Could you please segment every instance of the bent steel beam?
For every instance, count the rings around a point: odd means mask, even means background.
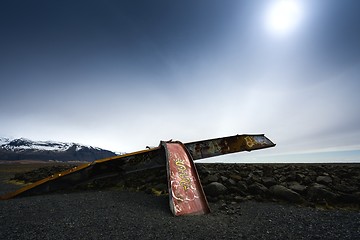
[[[33,195],[46,193],[75,186],[82,183],[96,179],[109,177],[149,169],[163,167],[166,165],[164,148],[160,145],[159,147],[108,158],[97,160],[91,163],[84,164],[73,168],[66,171],[55,174],[39,181],[26,186],[16,191],[0,196],[1,200],[10,199],[16,197]],[[276,145],[262,134],[258,135],[253,135],[246,134],[187,143],[184,144],[194,161],[205,158],[243,151],[251,151],[275,146]]]

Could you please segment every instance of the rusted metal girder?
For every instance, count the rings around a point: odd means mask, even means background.
[[[1,200],[9,199],[15,197],[26,196],[47,193],[62,189],[70,188],[88,181],[103,178],[149,169],[163,167],[166,165],[164,148],[161,146],[154,148],[117,156],[94,161],[94,162],[81,165],[60,173],[55,174],[44,179],[24,187],[16,191],[0,196]],[[205,158],[243,151],[249,151],[272,147],[276,145],[262,134],[258,135],[249,135],[245,134],[221,138],[212,139],[187,143],[184,144],[194,161]]]
[[[227,137],[213,139],[195,142],[185,143],[186,147],[192,156],[193,159],[195,160],[217,156],[227,154],[244,151],[249,151],[261,149],[266,148],[273,147],[276,145],[262,134],[260,135],[238,135]]]

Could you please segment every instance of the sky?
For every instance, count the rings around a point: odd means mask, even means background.
[[[161,140],[175,139],[185,142],[242,134],[264,134],[278,145],[274,148],[218,158],[214,161],[313,162],[360,162],[360,2],[352,0],[186,0],[177,1],[157,0],[99,1],[1,0],[0,8],[0,137],[23,137],[35,140],[48,140],[83,143],[118,152],[129,152],[141,150],[148,146],[157,146]]]

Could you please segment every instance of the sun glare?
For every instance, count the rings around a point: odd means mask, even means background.
[[[298,26],[301,21],[303,14],[303,10],[299,0],[273,0],[268,8],[267,13],[265,18],[266,24],[267,29],[273,34],[279,35],[281,36],[286,35],[294,31]]]

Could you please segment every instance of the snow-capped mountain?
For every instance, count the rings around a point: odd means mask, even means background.
[[[3,144],[7,144],[12,141],[11,140],[10,138],[9,138],[0,137],[0,146],[5,145]]]
[[[0,160],[48,160],[71,161],[92,161],[98,159],[115,156],[117,155],[113,152],[95,147],[82,145],[75,143],[67,143],[51,141],[34,141],[24,138],[15,139],[5,138],[0,137]]]

